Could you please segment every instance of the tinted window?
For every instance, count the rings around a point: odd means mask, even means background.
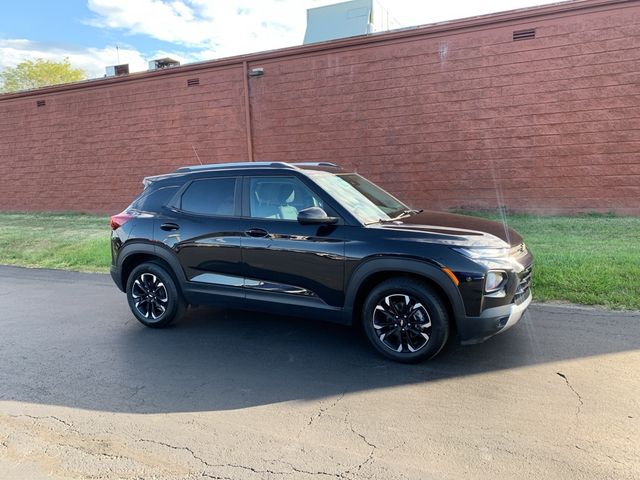
[[[181,209],[185,211],[198,214],[213,215],[231,216],[235,214],[235,196],[236,178],[217,178],[213,179],[197,180],[191,183],[182,196],[181,203]]]
[[[296,220],[299,211],[314,206],[327,210],[319,198],[297,178],[289,177],[270,177],[251,178],[249,189],[249,200],[250,216],[256,218],[264,218],[290,220]]]
[[[154,189],[148,189],[133,202],[130,208],[141,211],[152,212],[157,212],[160,208],[168,203],[178,190],[179,186],[170,186]]]

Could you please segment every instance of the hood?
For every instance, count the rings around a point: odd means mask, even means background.
[[[465,244],[493,246],[501,240],[512,247],[519,245],[523,242],[522,237],[515,231],[499,222],[489,220],[476,217],[433,211],[424,211],[418,214],[407,217],[397,222],[382,224],[380,228],[404,231],[418,231],[433,235],[436,242],[438,237],[443,236],[442,240],[448,243],[452,242]]]

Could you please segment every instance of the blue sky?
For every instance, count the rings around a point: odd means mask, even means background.
[[[58,60],[68,56],[73,64],[86,70],[90,77],[103,76],[106,64],[129,63],[132,71],[145,70],[148,60],[164,56],[171,56],[185,63],[296,45],[302,43],[306,22],[306,9],[338,2],[337,0],[22,0],[18,2],[4,0],[0,20],[0,68],[13,65],[25,59],[42,58]],[[548,0],[417,0],[382,0],[401,25],[406,27],[543,4],[553,2]]]
[[[2,9],[2,18],[0,22],[0,38],[25,38],[34,41],[53,44],[58,43],[78,46],[100,48],[106,44],[122,42],[126,36],[128,43],[133,43],[143,50],[153,50],[159,45],[159,41],[146,35],[137,35],[133,37],[124,34],[116,29],[97,28],[86,23],[97,16],[88,7],[88,0],[22,0],[15,2],[6,2]],[[171,44],[167,43],[166,48]]]

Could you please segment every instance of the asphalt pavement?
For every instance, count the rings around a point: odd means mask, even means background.
[[[0,479],[81,478],[116,479],[372,479],[640,479],[640,313],[533,304],[517,327],[482,344],[464,347],[451,342],[436,360],[418,365],[397,365],[378,356],[354,329],[296,318],[205,308],[191,309],[186,318],[164,331],[144,328],[129,313],[125,298],[106,275],[0,267]]]

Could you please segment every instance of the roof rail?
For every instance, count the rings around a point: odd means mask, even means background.
[[[264,167],[283,168],[296,169],[300,167],[311,166],[339,167],[337,165],[329,162],[300,162],[296,163],[278,162],[266,162],[242,162],[226,163],[210,164],[181,167],[177,169],[174,173],[184,173],[197,171],[236,168],[247,168]]]
[[[188,166],[179,168],[174,173],[183,173],[204,170],[210,170],[234,168],[243,168],[266,167],[270,166],[275,167],[287,167],[292,168],[291,165],[283,162],[234,162],[228,163],[209,164]]]
[[[291,165],[298,166],[318,166],[333,167],[340,168],[336,164],[329,162],[294,162],[296,163],[291,163]]]

